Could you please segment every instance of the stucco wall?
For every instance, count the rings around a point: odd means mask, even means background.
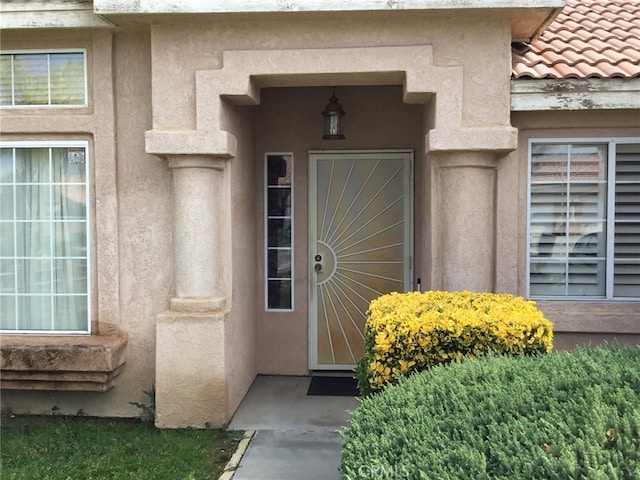
[[[142,392],[151,388],[155,381],[155,334],[156,316],[166,309],[173,286],[172,199],[171,173],[166,164],[156,157],[144,153],[144,131],[151,127],[150,89],[150,39],[147,33],[124,33],[116,36],[115,49],[116,73],[115,77],[117,126],[118,190],[121,326],[130,336],[127,365],[113,393],[119,393],[117,415],[139,414],[127,402],[132,401],[147,403],[148,399]]]
[[[262,232],[257,228],[257,218],[256,197],[261,194],[255,187],[256,178],[260,172],[254,167],[255,149],[255,107],[236,107],[230,117],[229,130],[237,134],[238,142],[238,155],[228,166],[228,175],[230,192],[229,219],[230,229],[225,239],[227,248],[231,251],[233,266],[230,282],[232,288],[231,311],[227,319],[225,329],[225,347],[227,386],[227,419],[231,416],[241,401],[253,381],[256,371],[255,361],[256,355],[256,309],[261,304],[258,290],[259,278],[256,270],[260,262],[254,245]]]
[[[2,405],[17,412],[50,413],[54,405],[64,414],[74,414],[81,409],[89,415],[134,416],[140,412],[128,402],[149,400],[142,392],[151,388],[154,382],[156,314],[166,309],[172,285],[171,179],[166,165],[144,152],[144,133],[151,125],[150,68],[150,35],[142,32],[121,33],[113,36],[108,32],[43,32],[39,36],[29,32],[3,33],[2,48],[87,48],[88,79],[90,104],[88,108],[74,111],[46,111],[10,112],[3,120],[3,138],[25,140],[90,139],[91,185],[93,330],[96,335],[108,325],[114,325],[130,337],[126,351],[127,362],[113,389],[105,393],[43,391],[38,392],[2,391]]]
[[[290,17],[280,19],[272,17],[263,22],[230,20],[180,25],[153,24],[153,120],[155,129],[194,129],[196,122],[196,99],[193,84],[195,70],[217,69],[223,67],[222,52],[226,50],[263,50],[362,47],[373,47],[391,45],[434,45],[434,64],[441,66],[465,66],[462,95],[464,95],[463,124],[469,126],[502,125],[509,111],[510,28],[508,16],[483,13],[419,12],[397,12],[392,16],[385,14],[342,13],[338,19],[330,14],[321,14],[294,20]],[[387,83],[371,71],[370,84]],[[297,85],[313,85],[315,80],[300,77]],[[451,83],[451,89],[459,89],[458,85]],[[331,65],[330,54],[325,61]]]

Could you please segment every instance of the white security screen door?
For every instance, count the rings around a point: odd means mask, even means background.
[[[406,291],[411,288],[412,268],[412,151],[371,151],[357,152],[335,151],[310,151],[309,164],[309,217],[310,303],[309,307],[310,369],[352,369],[361,357],[364,344],[364,325],[369,302],[385,293]]]

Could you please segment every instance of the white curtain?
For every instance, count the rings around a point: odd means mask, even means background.
[[[13,290],[15,302],[14,308],[6,297],[1,304],[2,327],[23,330],[87,330],[87,263],[86,240],[86,213],[84,164],[69,164],[67,148],[15,148],[13,189],[3,189],[2,201],[9,203],[9,195],[13,195],[14,212],[3,211],[3,215],[14,214],[13,228],[9,228],[9,222],[3,222],[3,235],[12,233],[14,237],[14,249],[12,262],[5,258],[7,264],[13,267],[13,289],[8,281],[3,280],[2,291]],[[13,322],[6,320],[13,315]]]

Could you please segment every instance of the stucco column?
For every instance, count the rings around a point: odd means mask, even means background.
[[[169,157],[168,162],[173,171],[174,189],[174,254],[175,276],[175,296],[171,301],[171,311],[217,310],[223,307],[225,295],[221,272],[223,267],[222,254],[220,247],[220,215],[218,210],[223,202],[219,200],[221,179],[227,160],[205,156],[179,155]]]
[[[229,312],[226,300],[227,295],[223,271],[230,269],[230,256],[225,253],[222,241],[222,229],[228,228],[221,210],[229,205],[228,191],[222,187],[227,160],[205,155],[170,155],[167,160],[173,172],[174,186],[174,243],[175,295],[170,301],[170,309],[158,315],[156,326],[156,426],[163,428],[202,427],[207,424],[217,427],[224,426],[229,419],[226,382],[225,327]]]
[[[440,225],[439,246],[440,256],[441,288],[450,291],[468,290],[482,292],[492,292],[495,287],[495,226],[497,159],[495,153],[481,152],[455,152],[438,154],[436,162],[439,198],[437,202],[438,216]]]

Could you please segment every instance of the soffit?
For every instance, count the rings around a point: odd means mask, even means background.
[[[513,77],[517,79],[541,79],[632,78],[640,76],[640,0],[567,0],[566,6],[562,11],[540,36],[527,45],[513,45]]]

